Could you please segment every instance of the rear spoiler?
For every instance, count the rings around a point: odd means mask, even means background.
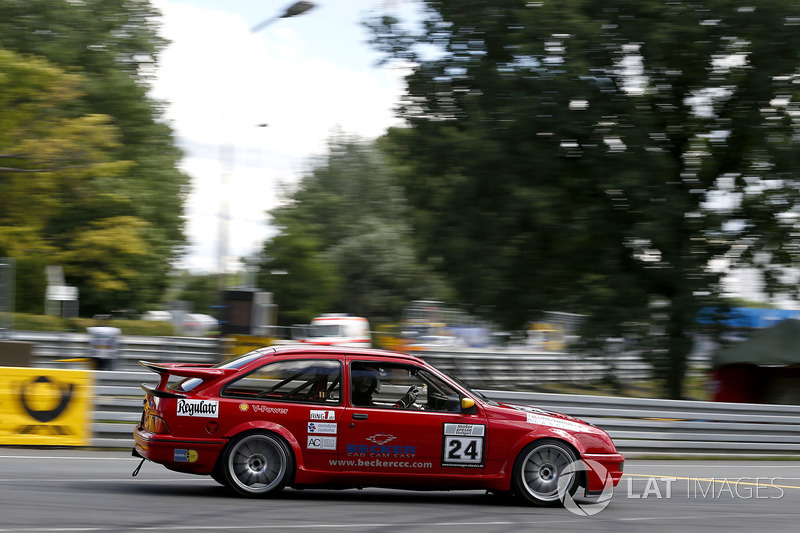
[[[168,391],[167,386],[170,376],[177,376],[200,379],[204,381],[212,381],[235,373],[239,370],[235,368],[213,368],[211,364],[166,363],[153,363],[139,360],[139,364],[152,371],[158,373],[160,377],[158,385],[154,388],[143,384],[141,387],[147,392],[159,397],[181,398],[185,396],[179,393]]]

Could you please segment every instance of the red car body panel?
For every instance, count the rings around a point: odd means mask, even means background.
[[[135,454],[176,471],[205,475],[214,473],[227,442],[247,431],[264,430],[280,435],[288,444],[294,456],[295,471],[289,486],[394,486],[460,488],[479,488],[496,491],[511,490],[511,476],[516,458],[529,443],[543,438],[556,439],[569,445],[578,457],[603,466],[615,486],[620,481],[624,459],[605,431],[574,418],[528,406],[489,402],[415,356],[379,350],[342,347],[333,348],[302,345],[259,349],[240,368],[215,368],[205,365],[141,363],[161,376],[157,387],[142,386],[146,392],[142,419],[135,431]],[[350,399],[350,363],[354,361],[378,364],[389,362],[400,363],[424,370],[475,403],[474,408],[452,412],[439,412],[352,406]],[[270,361],[315,359],[338,362],[341,366],[341,398],[337,404],[317,405],[301,401],[274,401],[264,398],[243,399],[225,396],[224,386]],[[460,444],[458,435],[473,435],[462,441],[484,446],[473,449],[471,457],[448,454]],[[600,492],[608,482],[592,469],[586,477],[588,492]],[[169,384],[171,375],[199,381],[186,392]]]

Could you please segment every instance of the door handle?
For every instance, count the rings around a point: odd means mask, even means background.
[[[364,420],[368,419],[368,415],[365,413],[353,413],[352,418],[352,419],[357,420]]]

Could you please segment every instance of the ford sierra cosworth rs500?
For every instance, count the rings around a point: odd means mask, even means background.
[[[606,432],[579,419],[535,407],[495,402],[417,357],[373,348],[297,346],[265,347],[216,365],[140,362],[143,366],[160,375],[157,385],[145,385],[144,411],[136,430],[133,454],[175,471],[209,476],[243,496],[270,496],[286,487],[385,487],[423,489],[479,489],[499,493],[514,493],[533,505],[557,506],[581,488],[580,496],[597,498],[610,492],[622,476],[624,459]]]

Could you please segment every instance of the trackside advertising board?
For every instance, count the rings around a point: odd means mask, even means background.
[[[6,367],[0,367],[0,445],[30,445],[85,446],[91,444],[91,397],[93,389],[93,380],[90,372],[78,370]]]

